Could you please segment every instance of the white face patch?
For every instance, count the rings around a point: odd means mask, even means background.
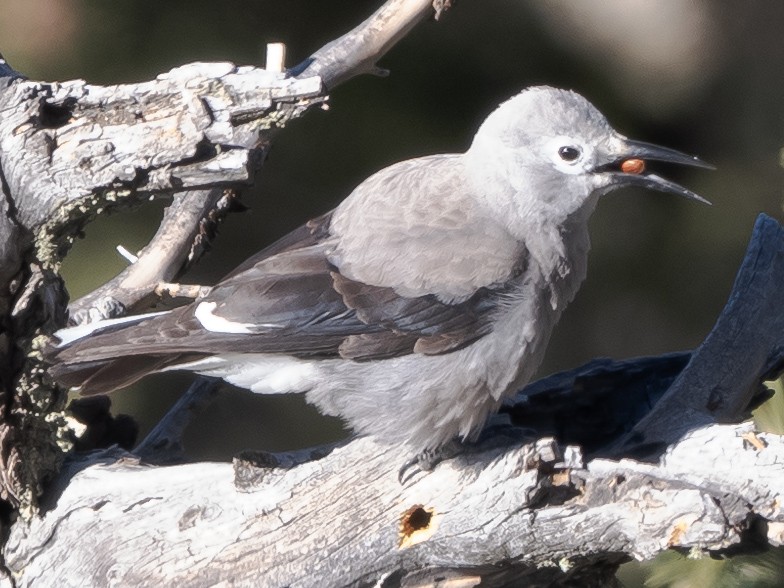
[[[217,306],[216,302],[202,302],[197,307],[194,313],[195,317],[205,329],[211,332],[221,333],[244,334],[250,334],[254,333],[258,326],[251,323],[236,323],[215,315],[214,311]]]

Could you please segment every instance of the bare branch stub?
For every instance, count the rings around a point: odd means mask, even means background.
[[[73,302],[68,308],[71,325],[118,316],[127,312],[141,311],[144,302],[154,302],[161,283],[170,282],[199,257],[214,236],[218,223],[226,213],[236,207],[236,194],[231,190],[212,189],[179,193],[175,195],[173,203],[166,209],[160,227],[150,242],[139,254],[137,259],[117,276],[89,294]]]
[[[376,63],[382,57],[419,22],[434,12],[434,4],[432,0],[389,0],[367,19],[346,34],[322,47],[301,64],[292,69],[292,73],[298,77],[317,75],[323,80],[326,88],[330,89],[356,75],[376,73],[377,68]],[[436,9],[439,16],[446,5]]]

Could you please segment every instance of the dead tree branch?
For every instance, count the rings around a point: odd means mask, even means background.
[[[321,48],[294,70],[298,77],[319,76],[327,88],[331,88],[357,75],[365,73],[380,75],[386,75],[386,71],[376,65],[379,59],[420,21],[433,12],[435,4],[438,16],[443,8],[443,0],[391,0],[382,5],[374,14],[348,33]]]
[[[228,210],[235,206],[237,196],[233,190],[208,190],[181,192],[175,195],[173,203],[166,210],[160,227],[150,242],[139,254],[137,259],[126,269],[110,281],[69,305],[69,319],[72,324],[79,324],[105,318],[112,318],[134,310],[146,299],[152,297],[158,284],[169,282],[179,276],[181,272],[201,255],[214,234],[218,223]]]
[[[428,12],[425,2],[390,0],[369,19],[309,59],[307,65],[289,73],[277,64],[273,70],[223,63],[197,63],[181,66],[143,83],[100,86],[76,80],[54,84],[26,79],[0,60],[0,294],[0,361],[3,387],[0,402],[0,497],[31,512],[42,481],[56,472],[73,435],[64,409],[65,395],[46,380],[37,349],[40,337],[65,324],[66,295],[58,273],[60,260],[91,218],[110,209],[132,207],[160,195],[175,198],[162,226],[137,263],[110,282],[72,305],[72,320],[81,322],[141,309],[162,282],[176,278],[198,254],[213,225],[228,208],[235,190],[250,184],[276,131],[311,108],[325,103],[327,88],[366,70]],[[357,56],[340,60],[339,55]]]
[[[14,510],[3,551],[5,580],[21,587],[39,585],[274,585],[393,586],[558,583],[610,585],[617,564],[628,557],[647,558],[670,546],[706,552],[741,547],[752,533],[776,545],[784,542],[784,437],[755,431],[751,424],[717,424],[739,421],[758,395],[761,380],[779,372],[782,365],[783,233],[777,222],[761,216],[729,303],[705,343],[696,352],[621,363],[598,362],[527,388],[475,445],[402,486],[396,479],[400,465],[410,457],[400,448],[381,446],[366,438],[298,454],[248,454],[230,464],[191,464],[156,467],[120,449],[74,456],[60,469],[74,439],[63,392],[48,383],[37,353],[38,338],[64,324],[66,296],[56,270],[72,239],[92,217],[111,207],[131,206],[162,193],[175,200],[155,238],[125,272],[71,307],[76,320],[114,315],[141,306],[161,282],[171,280],[197,256],[209,227],[238,189],[249,183],[276,131],[326,99],[326,90],[358,73],[377,72],[377,60],[432,9],[430,0],[390,0],[360,26],[321,49],[291,71],[270,71],[224,63],[195,63],[172,70],[149,82],[102,87],[80,81],[49,83],[26,80],[0,59],[0,482],[0,495]],[[144,457],[175,459],[187,410],[211,395],[207,389],[187,402],[139,450]]]
[[[628,452],[632,445],[638,453],[660,449],[677,437],[701,423],[720,422],[736,422],[748,407],[758,389],[761,378],[772,379],[782,368],[782,348],[784,328],[784,290],[780,280],[784,273],[784,240],[780,224],[762,214],[757,221],[752,239],[736,280],[727,306],[710,334],[695,352],[690,362],[655,408],[620,443],[619,450]]]
[[[622,362],[598,361],[528,386],[474,447],[401,485],[396,474],[408,456],[402,448],[379,445],[366,438],[308,455],[247,454],[233,464],[197,464],[152,468],[130,454],[115,451],[83,456],[70,462],[48,496],[43,516],[13,527],[5,558],[18,586],[33,586],[55,568],[74,585],[141,584],[213,585],[230,579],[238,585],[303,586],[430,586],[443,579],[493,586],[540,584],[612,585],[615,567],[627,558],[649,558],[673,546],[697,553],[739,548],[752,536],[780,546],[784,538],[784,437],[756,431],[751,423],[739,425],[676,421],[653,463],[606,457],[617,451],[617,442],[662,405],[691,369],[720,369],[727,357],[696,352]],[[777,256],[784,241],[784,230],[774,220],[761,215],[730,300],[705,345],[737,330],[725,326],[751,324],[757,305],[737,303],[753,294],[764,309],[784,287],[784,265],[753,262]],[[781,331],[775,321],[733,356],[734,369],[721,372],[756,389],[782,361]],[[695,381],[688,393],[699,398],[716,383]],[[735,397],[749,398],[746,388],[738,388],[725,399],[740,407]],[[732,419],[744,415],[745,405]]]
[[[62,585],[214,585],[230,579],[237,585],[293,586],[428,585],[445,575],[482,578],[482,585],[523,585],[534,580],[548,584],[571,578],[608,579],[624,555],[647,559],[668,547],[716,551],[738,544],[754,519],[768,520],[771,543],[780,544],[784,518],[780,505],[784,489],[784,440],[777,435],[755,434],[752,426],[715,425],[694,432],[669,449],[658,464],[597,459],[584,464],[579,448],[544,439],[531,443],[510,436],[500,448],[498,436],[474,452],[444,463],[404,487],[397,482],[397,466],[407,457],[402,451],[360,439],[321,458],[289,469],[275,466],[275,456],[256,456],[263,466],[240,461],[230,464],[195,464],[155,468],[121,455],[94,456],[68,466],[44,516],[13,528],[5,559],[19,587],[39,585],[56,568]]]

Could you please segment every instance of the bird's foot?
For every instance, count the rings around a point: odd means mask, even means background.
[[[401,467],[398,473],[398,479],[401,485],[403,485],[411,480],[418,472],[425,473],[432,471],[439,463],[445,460],[450,459],[461,453],[465,450],[466,443],[458,439],[454,439],[435,449],[431,449],[425,450],[405,462]]]
[[[515,426],[508,422],[508,418],[504,415],[497,415],[492,418],[488,424],[474,440],[464,440],[456,438],[435,449],[426,450],[414,456],[403,464],[398,473],[398,480],[402,486],[411,481],[419,473],[426,473],[431,471],[441,462],[462,455],[478,452],[486,451],[493,448],[506,446],[510,441],[533,440],[537,438],[536,432],[530,429]]]

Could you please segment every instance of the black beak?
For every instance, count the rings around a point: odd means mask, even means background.
[[[620,149],[613,154],[611,161],[606,162],[598,167],[597,171],[611,172],[614,177],[613,186],[637,186],[678,195],[710,205],[711,203],[697,194],[680,185],[654,174],[644,171],[646,161],[651,160],[709,169],[716,169],[694,156],[690,156],[675,150],[639,141],[630,140],[623,138],[621,142]],[[638,165],[627,165],[634,162]]]

